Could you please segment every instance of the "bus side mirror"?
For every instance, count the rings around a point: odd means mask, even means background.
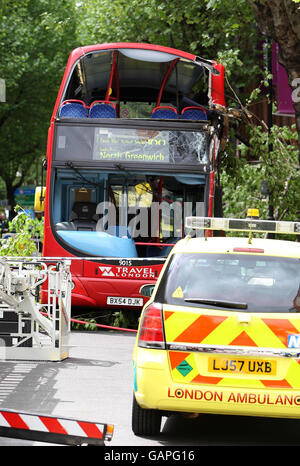
[[[44,212],[45,208],[45,200],[46,188],[44,187],[37,187],[35,190],[34,209],[35,212]]]
[[[142,296],[149,298],[151,297],[153,290],[155,285],[153,284],[146,284],[141,287],[139,291]]]

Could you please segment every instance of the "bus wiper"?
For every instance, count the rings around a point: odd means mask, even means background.
[[[83,175],[82,174],[79,169],[75,166],[74,165],[71,161],[67,161],[65,164],[65,166],[71,169],[79,176],[81,180],[89,185],[95,186],[98,187],[99,185],[99,184],[92,181],[88,179]]]
[[[193,302],[201,304],[205,304],[212,305],[220,307],[232,308],[239,309],[245,309],[249,308],[247,303],[237,302],[226,301],[222,300],[212,299],[192,298],[185,298],[184,300],[188,302]]]

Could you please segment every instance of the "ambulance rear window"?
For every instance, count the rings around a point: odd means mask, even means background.
[[[272,313],[289,312],[300,312],[300,259],[284,258],[236,254],[177,253],[173,256],[163,277],[155,299],[160,302],[168,304],[207,308],[215,307],[236,310],[241,308],[245,312],[268,312]],[[215,301],[214,305],[208,303]]]

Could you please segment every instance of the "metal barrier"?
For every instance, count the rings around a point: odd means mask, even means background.
[[[70,261],[45,258],[4,258],[0,258],[0,359],[43,360],[58,361],[69,356],[68,342],[70,331],[71,303],[71,284]],[[48,288],[48,300],[46,304],[39,304],[39,290],[43,282]]]
[[[68,357],[71,314],[71,278],[70,267],[71,261],[67,259],[31,258],[15,258],[1,257],[0,262],[0,359],[52,361],[58,361]],[[9,410],[0,410],[0,437],[6,437],[69,445],[104,445],[105,440],[112,440],[114,425],[101,423],[27,413],[21,413]],[[42,285],[47,287],[48,298],[46,303],[41,304],[39,298],[39,292]]]
[[[111,441],[114,430],[114,426],[110,424],[86,421],[82,421],[60,417],[47,416],[36,414],[22,413],[10,410],[0,410],[0,437],[6,437],[26,440],[46,442],[55,444],[74,445],[80,446],[87,445],[105,445],[104,441]]]

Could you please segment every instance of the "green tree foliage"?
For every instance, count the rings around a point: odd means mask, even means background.
[[[24,0],[20,1],[10,0],[0,2],[0,77],[6,80],[6,103],[0,103],[0,163],[1,167],[0,176],[5,183],[9,204],[14,205],[14,190],[22,184],[30,167],[35,160],[46,153],[47,131],[58,87],[70,49],[75,46],[75,23],[74,4],[73,0],[62,0],[58,2],[49,2],[45,0]]]
[[[300,175],[298,161],[297,133],[294,125],[291,129],[287,127],[279,127],[274,124],[269,135],[263,126],[253,126],[250,130],[249,142],[251,147],[250,154],[255,162],[249,163],[249,148],[242,144],[240,145],[241,157],[233,162],[227,161],[227,166],[222,175],[222,184],[224,191],[224,216],[245,218],[248,208],[259,208],[261,218],[267,219],[270,214],[270,206],[273,211],[274,219],[298,221],[300,212]]]
[[[77,3],[78,11],[78,37],[82,44],[110,42],[142,42],[158,44],[178,48],[196,54],[208,59],[216,59],[226,65],[228,75],[235,83],[236,89],[241,92],[249,93],[250,85],[260,73],[257,57],[259,53],[257,49],[257,30],[254,20],[254,14],[251,6],[247,0],[196,0],[174,0],[170,2],[162,2],[158,0],[116,0],[112,2],[108,0],[85,0]]]
[[[1,240],[0,251],[0,256],[29,256],[38,255],[37,241],[43,241],[44,224],[43,219],[34,218],[34,219],[27,215],[25,211],[18,206],[14,209],[18,212],[9,224],[9,231],[13,233],[13,235]]]

